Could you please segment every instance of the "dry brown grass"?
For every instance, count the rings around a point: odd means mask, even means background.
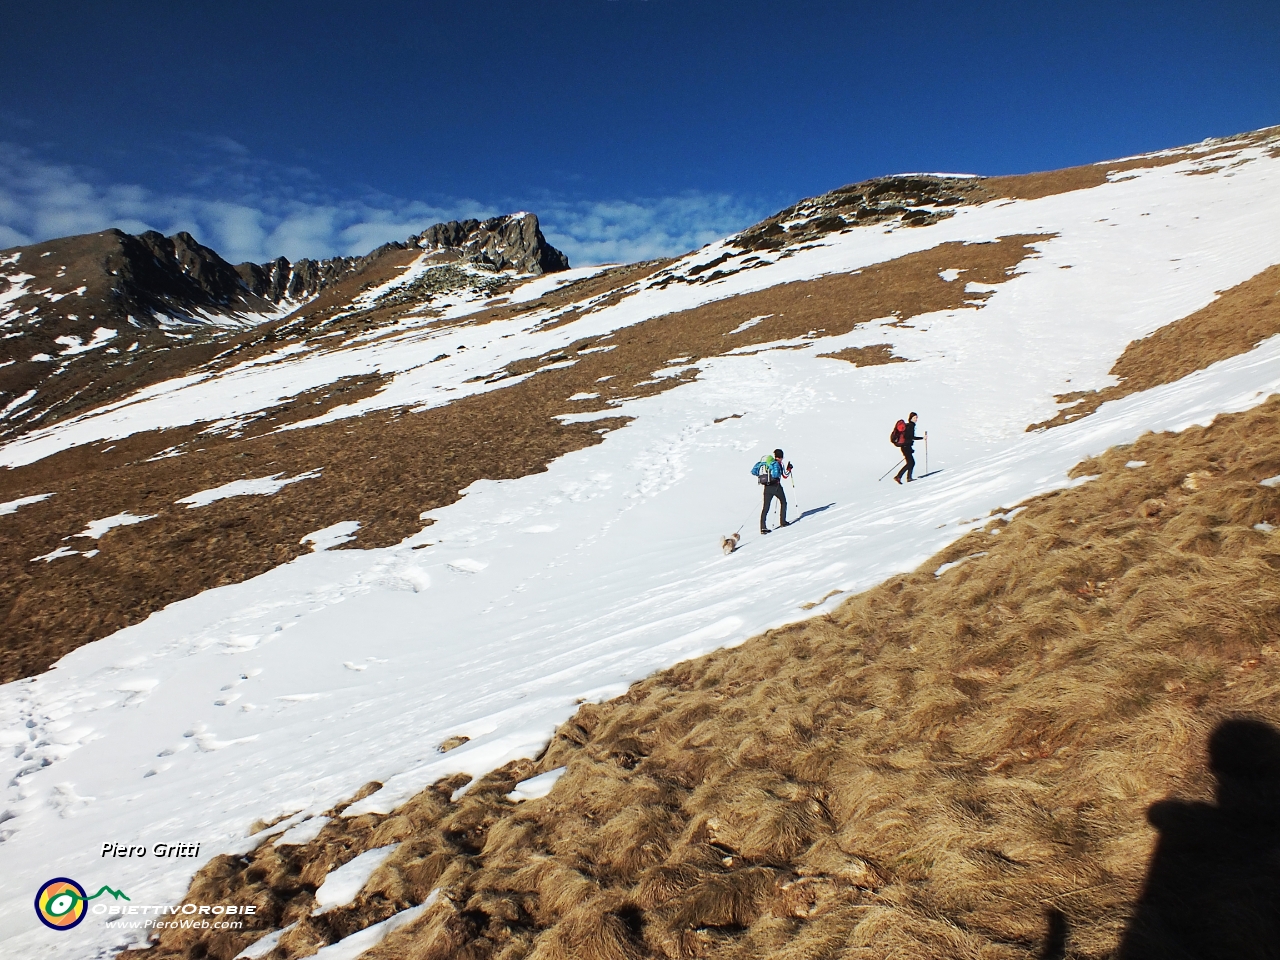
[[[1028,426],[1027,431],[1049,428],[1089,415],[1105,402],[1172,382],[1219,361],[1248,352],[1265,339],[1280,333],[1280,265],[1275,265],[1219,295],[1213,302],[1196,312],[1158,329],[1145,338],[1131,342],[1109,372],[1121,382],[1101,390],[1074,392],[1057,396],[1058,402],[1070,404],[1052,419]]]
[[[507,765],[449,804],[453,781],[431,787],[391,816],[337,820],[312,845],[286,855],[265,846],[241,862],[219,858],[196,878],[192,900],[231,893],[256,898],[273,926],[305,914],[324,870],[366,848],[401,838],[406,842],[339,920],[305,921],[268,958],[293,958],[440,889],[438,903],[367,955],[371,960],[683,958],[1029,958],[1051,950],[1050,932],[1077,958],[1112,957],[1136,902],[1156,835],[1143,814],[1168,795],[1207,801],[1214,785],[1204,762],[1208,733],[1223,718],[1244,713],[1280,725],[1280,535],[1254,525],[1280,526],[1280,491],[1257,483],[1280,472],[1280,398],[1179,435],[1149,435],[1076,468],[1099,479],[1037,498],[950,546],[923,567],[850,599],[838,611],[665,670],[610,703],[583,705],[537,760]],[[227,957],[257,934],[193,941],[185,934],[167,938],[147,957]],[[549,797],[513,805],[503,796],[522,776],[566,766]],[[971,558],[935,577],[939,564]]]
[[[981,183],[992,195],[1008,197],[1012,199],[1034,199],[1103,185],[1115,175],[1130,171],[1164,166],[1190,159],[1201,159],[1239,152],[1242,147],[1266,142],[1280,133],[1280,128],[1272,127],[1235,137],[1208,150],[1186,147],[1159,155],[1109,161],[1052,171],[984,178]]]
[[[857,366],[865,366],[882,365],[891,363],[908,362],[906,358],[894,356],[892,344],[884,343],[870,345],[863,347],[850,347],[832,353],[822,354],[820,356],[845,360]]]

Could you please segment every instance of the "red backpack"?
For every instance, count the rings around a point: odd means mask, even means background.
[[[891,443],[896,446],[901,446],[903,437],[906,430],[906,424],[904,420],[899,419],[896,423],[890,435]]]

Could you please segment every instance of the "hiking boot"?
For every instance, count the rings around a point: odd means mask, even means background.
[[[790,525],[792,525],[787,521],[783,520],[779,522],[779,527],[786,527]]]
[[[900,485],[901,485],[902,481],[900,477],[899,476],[895,476],[894,478],[894,482]]]
[[[768,529],[763,527],[759,530],[761,534],[769,534],[771,531]]]

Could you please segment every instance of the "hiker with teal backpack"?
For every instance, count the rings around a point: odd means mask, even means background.
[[[779,527],[789,526],[786,516],[787,503],[781,480],[791,475],[792,465],[789,461],[783,466],[784,451],[776,448],[771,455],[767,455],[754,466],[751,471],[763,488],[763,505],[760,517],[760,533],[765,534],[771,533],[767,526],[767,517],[773,501],[776,497],[780,505],[780,516]]]

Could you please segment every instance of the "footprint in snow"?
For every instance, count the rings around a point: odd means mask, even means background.
[[[130,694],[123,702],[121,706],[134,706],[144,701],[152,690],[161,683],[158,679],[150,678],[138,678],[121,682],[114,689],[118,692]]]
[[[62,818],[70,818],[76,816],[97,798],[93,797],[87,797],[78,795],[72,783],[64,782],[55,785],[48,800],[47,804],[59,813]]]
[[[446,565],[455,572],[473,574],[478,573],[486,569],[489,564],[486,562],[468,558],[461,558],[450,562]]]
[[[66,746],[84,743],[93,733],[94,728],[90,726],[70,726],[70,721],[65,721],[65,725],[53,724],[46,728],[51,742],[58,745]]]
[[[220,690],[224,692],[232,690],[237,686],[253,677],[262,673],[262,668],[253,668],[240,673],[235,679],[221,687]]]
[[[211,732],[198,733],[194,738],[198,749],[202,752],[214,752],[232,746],[253,741],[259,738],[256,734],[244,737],[227,740],[219,740],[215,734]]]

